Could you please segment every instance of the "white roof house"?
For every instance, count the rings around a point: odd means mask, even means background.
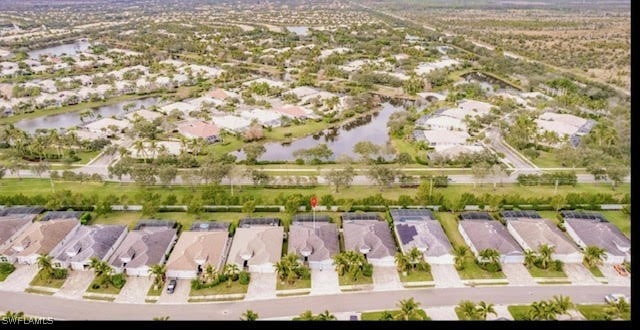
[[[152,121],[158,118],[163,117],[163,114],[158,112],[142,109],[137,111],[130,113],[125,116],[128,120],[133,121],[137,120],[135,119],[137,118],[141,118],[148,121]]]
[[[159,111],[165,114],[169,114],[172,110],[177,110],[187,115],[192,111],[196,110],[200,110],[197,107],[191,104],[184,102],[177,102],[163,106],[159,108]]]
[[[443,116],[433,116],[424,121],[421,126],[424,128],[433,129],[454,130],[467,131],[467,126],[462,119],[448,116]]]
[[[511,218],[506,220],[508,231],[522,247],[525,250],[537,251],[540,245],[546,244],[555,248],[555,252],[552,258],[560,260],[565,263],[581,263],[584,257],[573,242],[555,225],[550,220],[542,218]]]
[[[561,137],[575,135],[573,134],[582,135],[588,133],[591,127],[587,127],[590,121],[586,119],[569,114],[560,114],[552,112],[545,112],[536,119],[535,121],[540,131],[549,131],[556,132]]]
[[[423,130],[424,135],[427,143],[431,146],[447,146],[462,145],[467,144],[467,140],[471,136],[465,131],[449,130],[443,129],[437,130]]]
[[[230,131],[237,132],[243,131],[251,125],[251,121],[241,117],[232,115],[227,115],[223,116],[215,116],[212,118],[212,122],[219,127]]]
[[[119,120],[111,118],[103,118],[85,125],[85,128],[91,131],[96,132],[101,132],[112,131],[111,127],[115,127],[117,131],[122,131],[122,130],[131,126],[130,122],[123,120]]]
[[[440,146],[440,145],[434,147],[434,152],[446,158],[455,158],[463,154],[478,153],[482,152],[485,150],[483,146],[479,145],[471,145],[466,144],[462,145],[444,145]],[[430,153],[429,157],[433,156]]]
[[[142,144],[143,149],[138,150],[134,145],[130,146],[128,150],[131,154],[131,158],[144,159],[150,159],[155,158],[159,155],[164,153],[168,155],[179,155],[181,150],[181,143],[177,141],[155,141],[155,146],[154,148],[152,142],[144,141]]]
[[[461,118],[468,114],[473,116],[474,115],[482,116],[488,114],[494,105],[484,102],[473,100],[466,100],[466,99],[457,104],[457,109],[463,114]]]
[[[282,115],[274,112],[260,109],[254,109],[249,111],[242,111],[240,114],[241,117],[251,121],[255,120],[262,125],[266,127],[278,127],[282,124],[280,119]]]
[[[415,70],[416,74],[420,75],[427,74],[434,70],[444,68],[455,65],[459,64],[460,62],[456,60],[450,59],[444,56],[440,61],[434,62],[424,63],[420,63]]]
[[[305,86],[300,86],[290,90],[288,93],[292,93],[297,97],[300,99],[304,98],[304,97],[319,93],[319,90],[316,89],[311,87]]]
[[[281,81],[277,81],[265,78],[259,78],[257,79],[245,82],[241,85],[245,86],[249,86],[254,83],[265,83],[271,87],[285,88],[285,83]]]

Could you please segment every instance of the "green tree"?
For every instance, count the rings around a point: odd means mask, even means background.
[[[464,268],[464,264],[469,248],[463,245],[458,245],[453,248],[454,262],[455,268],[458,270],[463,270]]]
[[[44,279],[45,278],[50,278],[54,272],[54,268],[52,263],[53,259],[53,257],[49,255],[45,254],[40,254],[37,259],[37,264],[41,272],[41,278],[43,278],[42,275],[45,275]]]
[[[251,310],[247,310],[241,315],[243,316],[239,319],[241,320],[246,321],[256,321],[259,317],[259,315],[255,312]]]
[[[252,144],[248,144],[244,146],[242,150],[244,151],[246,158],[247,165],[248,164],[255,164],[260,156],[266,152],[266,148],[261,144],[258,144],[254,143]]]
[[[346,165],[343,169],[339,170],[335,169],[330,170],[328,174],[325,175],[325,179],[332,184],[335,188],[335,193],[338,193],[340,188],[346,188],[350,186],[353,180],[355,175],[355,171],[352,166]]]
[[[255,200],[249,200],[242,204],[242,212],[246,214],[252,214],[254,211],[255,213],[256,204]]]
[[[586,246],[583,252],[583,262],[588,268],[596,267],[602,264],[607,257],[606,250],[597,246],[589,245],[591,246]]]
[[[538,249],[538,257],[539,255],[538,261],[540,268],[544,269],[548,269],[549,266],[553,260],[552,256],[555,251],[555,247],[554,246],[550,246],[546,244],[541,244]]]
[[[461,316],[463,321],[464,320],[480,320],[481,318],[480,313],[478,308],[477,310],[476,304],[471,301],[467,300],[463,300],[456,306],[456,310]]]
[[[157,289],[156,290],[164,285],[164,281],[167,269],[165,265],[159,264],[154,264],[156,265],[151,265],[149,269],[149,274],[153,276],[154,282],[153,281],[154,289]]]
[[[478,315],[482,320],[486,320],[488,314],[493,314],[497,317],[497,312],[495,311],[494,304],[483,302],[485,301],[480,301],[476,307],[476,308]]]
[[[413,297],[411,298],[402,300],[397,304],[401,311],[395,316],[396,319],[403,320],[421,320],[423,319],[419,312],[420,303],[415,301]]]
[[[380,316],[379,320],[389,321],[394,319],[393,313],[387,310],[384,310],[382,313],[381,318]]]
[[[609,305],[605,310],[606,315],[611,319],[617,319],[622,318],[623,315],[630,313],[630,304],[623,298],[612,301],[607,304]]]

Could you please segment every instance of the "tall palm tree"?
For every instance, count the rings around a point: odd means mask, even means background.
[[[590,245],[592,246],[586,246],[583,252],[584,256],[583,259],[583,263],[590,268],[598,266],[602,264],[607,257],[606,250],[597,246]]]
[[[494,249],[488,248],[486,249],[480,250],[478,254],[482,261],[482,262],[487,263],[498,263],[500,258],[500,255],[498,251]]]
[[[405,320],[422,319],[422,315],[418,314],[420,303],[415,301],[413,297],[408,299],[402,300],[397,304],[401,311],[396,315],[396,319]]]
[[[241,320],[248,321],[256,321],[258,318],[259,317],[257,313],[251,310],[247,310],[241,315],[243,316],[239,319]]]
[[[557,312],[554,305],[546,301],[535,301],[530,305],[529,316],[532,320],[555,320]]]
[[[554,295],[552,300],[551,303],[559,314],[567,314],[568,316],[568,310],[573,307],[573,304],[570,297],[561,295],[560,296],[556,296]]]
[[[461,270],[464,268],[464,262],[466,258],[468,247],[467,247],[463,245],[458,245],[453,248],[454,260],[456,269]]]
[[[477,320],[480,318],[479,311],[476,307],[475,303],[474,302],[468,300],[464,300],[460,302],[456,308],[457,312],[461,314],[463,320]]]
[[[477,312],[479,317],[483,320],[486,320],[488,314],[493,314],[497,316],[497,313],[494,308],[494,304],[489,303],[488,305],[485,301],[480,301],[476,307]]]
[[[524,251],[524,265],[528,268],[532,267],[535,263],[538,257],[536,252],[529,249],[528,249]]]
[[[142,157],[141,156],[145,159],[145,162],[147,157],[146,153],[146,150],[144,144],[144,142],[140,140],[136,140],[133,147],[136,152],[138,157]]]
[[[384,310],[382,313],[381,318],[380,316],[379,320],[384,320],[388,321],[389,320],[393,320],[394,318],[393,313],[392,313],[388,310]]]
[[[538,249],[539,255],[539,259],[540,267],[543,269],[547,269],[551,263],[553,261],[552,256],[555,251],[555,247],[547,245],[548,244],[541,244]]]
[[[397,267],[398,271],[405,272],[409,270],[411,266],[410,266],[408,257],[404,254],[398,251],[395,255],[395,260]]]
[[[414,270],[415,270],[418,264],[424,260],[423,254],[417,247],[413,247],[407,254],[408,260]]]
[[[608,303],[609,307],[605,308],[605,314],[612,319],[618,319],[622,317],[622,315],[630,312],[630,304],[623,298],[613,301]]]
[[[349,267],[349,261],[347,260],[345,252],[335,254],[333,264],[335,265],[335,269],[339,276],[342,276],[348,271]]]
[[[286,260],[282,259],[281,260],[277,262],[274,264],[274,268],[280,280],[283,282],[287,279],[288,275],[288,272],[290,268],[287,264]]]
[[[306,310],[297,317],[296,320],[306,321],[310,321],[314,320],[314,316],[311,310]]]
[[[41,272],[41,277],[46,274],[46,278],[49,278],[53,273],[53,265],[52,263],[53,257],[47,254],[40,254],[37,259],[37,264]]]
[[[325,311],[319,314],[315,317],[316,320],[325,321],[332,320],[336,320],[337,318],[327,310],[325,310]]]
[[[113,271],[112,267],[105,261],[99,259],[95,257],[91,257],[93,258],[90,258],[90,263],[89,268],[94,270],[96,277],[100,277],[104,275],[109,275],[114,272]]]
[[[167,269],[165,265],[159,264],[154,264],[156,265],[151,265],[149,269],[149,274],[153,276],[154,276],[154,286],[156,289],[162,286],[163,286]]]

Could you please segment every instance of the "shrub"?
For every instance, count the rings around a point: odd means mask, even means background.
[[[64,268],[54,268],[51,277],[54,279],[64,279],[66,278],[68,273],[68,269]]]
[[[123,274],[114,274],[116,275],[112,275],[110,280],[113,285],[117,288],[120,289],[125,285],[126,281]]]
[[[100,287],[100,285],[96,283],[95,283],[91,286],[93,290],[98,290]]]
[[[197,290],[201,289],[203,285],[199,279],[195,279],[191,280],[191,289],[193,290]]]
[[[493,273],[497,272],[501,270],[500,264],[498,263],[486,263],[483,268],[487,271]]]
[[[362,266],[363,267],[362,271],[364,276],[369,277],[371,277],[373,273],[373,265],[369,263],[367,263]]]
[[[560,260],[554,260],[553,262],[553,266],[554,270],[559,272],[563,270],[563,262]]]
[[[12,272],[15,270],[15,266],[13,264],[7,263],[0,263],[0,273],[2,273],[7,274]]]
[[[86,225],[91,219],[91,214],[87,212],[88,213],[84,213],[80,218],[80,221],[82,225]]]
[[[250,273],[245,271],[241,271],[239,275],[239,283],[243,285],[248,285],[250,281]]]

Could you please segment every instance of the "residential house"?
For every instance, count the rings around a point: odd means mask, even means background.
[[[332,269],[333,262],[333,258],[339,251],[338,229],[337,224],[331,222],[329,216],[317,216],[309,214],[298,214],[293,217],[289,228],[288,241],[288,251],[291,253],[296,253],[303,261],[308,262],[309,267],[313,269]]]
[[[177,124],[177,129],[179,133],[190,139],[196,139],[201,138],[211,143],[217,142],[221,141],[220,133],[220,129],[218,126],[211,124],[198,120],[194,120],[190,121],[184,121]]]
[[[225,263],[226,255],[230,247],[231,240],[229,236],[229,223],[225,222],[194,222],[191,227],[190,231],[183,232],[177,242],[166,264],[167,270],[166,277],[184,279],[193,279],[198,277],[210,264],[216,271],[221,271]]]
[[[435,218],[430,210],[426,209],[394,209],[390,211],[394,226],[394,231],[402,253],[407,253],[415,247],[422,252],[426,262],[432,264],[454,264],[454,257],[452,253],[452,247],[441,225]]]
[[[284,234],[284,228],[280,226],[280,220],[276,218],[246,218],[240,220],[239,225],[235,232],[230,250],[227,259],[227,263],[235,264],[241,269],[248,269],[249,272],[266,273],[275,273],[274,266],[281,258]]]
[[[70,235],[65,244],[57,246],[50,254],[54,257],[53,263],[58,267],[70,268],[76,270],[85,270],[89,268],[91,258],[94,257],[102,261],[107,261],[125,237],[127,232],[127,227],[124,225],[105,225],[99,224],[90,226],[80,226],[74,233]]]
[[[465,242],[469,247],[475,256],[478,257],[479,252],[486,249],[494,249],[500,253],[500,263],[524,263],[524,257],[523,250],[505,228],[503,224],[495,220],[486,212],[465,212],[460,215],[461,219],[458,224],[458,229]]]
[[[631,246],[630,239],[623,234],[617,227],[608,221],[605,217],[598,213],[593,212],[571,211],[561,211],[567,234],[577,243],[580,248],[584,249],[588,246],[596,246],[605,250],[606,254],[605,263],[610,264],[619,264],[625,261],[631,262]]]
[[[13,242],[13,238],[19,236],[33,221],[37,216],[37,214],[9,214],[0,216],[0,251],[8,245]]]
[[[342,220],[344,243],[344,247],[346,251],[354,251],[363,253],[369,262],[377,266],[392,266],[396,264],[394,259],[397,248],[391,233],[388,223],[376,213],[342,213]]]

